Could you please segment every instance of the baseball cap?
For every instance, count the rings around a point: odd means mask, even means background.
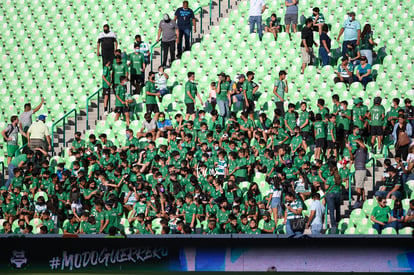
[[[41,120],[45,120],[47,116],[42,114],[43,115],[39,115],[38,119]]]
[[[363,102],[361,98],[355,98],[354,100],[354,104],[358,104]]]
[[[227,75],[223,72],[220,73],[216,76],[220,76],[225,77]]]
[[[245,75],[244,74],[240,74],[239,76],[238,74],[238,79],[245,78]]]
[[[289,159],[284,162],[287,164],[292,164],[292,161]]]

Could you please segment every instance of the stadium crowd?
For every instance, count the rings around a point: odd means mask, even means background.
[[[133,92],[145,94],[146,114],[141,113],[142,128],[135,132],[129,128],[125,129],[125,141],[122,146],[113,143],[105,133],[91,134],[84,140],[80,132],[76,132],[69,152],[75,159],[69,166],[64,163],[54,163],[49,160],[50,137],[42,114],[33,125],[26,117],[24,131],[16,115],[1,133],[8,144],[9,180],[0,190],[0,215],[3,219],[1,233],[52,233],[85,234],[108,233],[111,228],[134,234],[238,234],[301,234],[307,226],[313,234],[320,234],[323,228],[325,207],[328,208],[331,233],[335,233],[341,217],[340,210],[345,191],[354,183],[357,194],[356,207],[361,207],[366,199],[365,181],[367,155],[383,153],[386,145],[392,144],[396,147],[395,163],[385,159],[384,179],[375,194],[379,203],[372,212],[371,219],[378,234],[387,225],[396,229],[414,225],[414,201],[410,201],[410,209],[403,212],[400,201],[408,196],[404,187],[405,182],[414,179],[414,148],[411,144],[414,110],[410,99],[394,98],[392,108],[387,112],[381,104],[384,99],[375,97],[371,106],[366,106],[361,98],[355,98],[351,104],[336,94],[331,97],[333,108],[328,109],[326,99],[317,99],[317,109],[310,108],[307,102],[286,102],[288,92],[287,71],[280,71],[273,88],[274,100],[272,119],[256,106],[260,91],[253,70],[240,75],[234,80],[224,72],[217,75],[217,82],[211,83],[211,90],[207,101],[203,103],[194,72],[187,72],[188,81],[183,84],[185,109],[172,114],[159,109],[159,103],[164,95],[171,92],[166,85],[168,75],[160,65],[158,72],[148,72],[148,80],[144,83],[148,47],[142,45],[140,36],[136,37],[133,54],[123,55],[116,47],[116,36],[106,24],[98,42],[98,52],[102,45],[104,69],[102,74],[106,112],[110,112],[107,102],[114,93],[116,119],[125,118],[128,127],[134,111],[131,107]],[[360,81],[365,85],[370,79],[372,55],[357,48],[361,44],[372,43],[372,34],[368,25],[361,34],[360,25],[355,23],[355,13],[351,13],[338,37],[344,34],[343,55],[336,80],[344,82]],[[324,65],[329,64],[330,42],[322,15],[316,7],[311,18],[306,19],[302,34],[301,50],[303,59],[302,72],[313,61],[313,32],[320,32],[321,38],[319,52]],[[177,31],[170,34],[162,46],[171,50],[171,60],[175,58],[174,46],[166,43],[179,39],[179,58],[183,49],[182,41],[184,36],[186,50],[190,50],[189,31],[178,18],[194,19],[185,0],[182,9],[176,13]],[[289,8],[299,3],[295,0],[287,0],[288,11],[285,19],[286,31],[297,28],[297,10]],[[253,31],[256,22],[261,39],[262,24],[260,14],[266,6],[252,11],[250,23]],[[277,38],[280,27],[276,16],[272,15],[265,28]],[[28,145],[21,154],[12,158],[18,146],[19,133],[28,139]],[[163,29],[170,19],[164,16],[159,34],[172,30]],[[390,198],[395,201],[393,210],[382,203]],[[28,104],[24,112],[35,113],[40,107],[33,109]],[[203,107],[197,109],[197,99]],[[358,66],[354,74],[353,66]]]

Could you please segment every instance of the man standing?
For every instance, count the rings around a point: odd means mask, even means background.
[[[19,126],[19,120],[17,116],[13,114],[10,119],[10,123],[1,133],[3,137],[5,142],[7,142],[7,164],[9,165],[11,161],[19,147],[18,142],[18,137],[19,131],[22,135],[26,135],[25,134]]]
[[[48,128],[45,123],[46,116],[44,115],[40,115],[37,122],[33,123],[28,130],[28,145],[30,149],[35,150],[36,148],[40,148],[45,151],[52,150],[51,143],[51,139]],[[46,145],[47,142],[47,147]]]
[[[97,48],[97,54],[98,58],[102,53],[103,67],[109,60],[112,64],[114,58],[115,52],[117,49],[118,44],[117,43],[117,38],[116,34],[109,29],[109,25],[105,24],[103,27],[103,32],[100,33],[98,37]],[[101,53],[100,51],[101,48]]]
[[[129,110],[128,103],[129,103],[126,99],[126,89],[125,85],[128,80],[126,76],[120,76],[119,81],[120,79],[120,84],[116,87],[115,94],[116,99],[115,104],[115,111],[116,115],[115,117],[115,121],[119,120],[120,115],[123,114],[125,115],[127,128],[128,126],[129,128],[130,120]]]
[[[189,8],[188,7],[188,1],[183,1],[183,6],[177,9],[175,13],[175,16],[174,21],[176,21],[178,26],[179,33],[178,46],[178,58],[182,58],[181,57],[183,51],[182,46],[183,35],[185,38],[185,47],[184,51],[186,51],[190,50],[191,44],[190,46],[191,26],[193,25],[194,32],[196,32],[196,23],[193,11]]]
[[[140,46],[138,43],[134,43],[134,52],[128,55],[128,66],[130,67],[131,79],[131,84],[135,87],[135,91],[139,94],[140,90],[143,85],[143,77],[145,74],[145,69],[146,67],[144,55],[140,51]]]
[[[243,93],[245,105],[244,107],[244,111],[248,113],[253,122],[254,120],[254,110],[255,112],[254,96],[255,92],[259,89],[258,85],[253,82],[254,76],[254,72],[250,71],[249,71],[245,74],[247,75],[247,79],[248,80],[243,83]]]
[[[365,145],[362,140],[362,139],[359,138],[355,140],[354,141],[356,145],[357,149],[353,154],[354,155],[355,175],[355,183],[357,194],[357,201],[355,207],[355,208],[360,207],[362,206],[365,200],[365,194],[364,185],[366,178],[366,164],[368,153]]]
[[[262,15],[266,8],[265,1],[263,0],[250,0],[249,21],[250,29],[250,33],[254,33],[255,25],[256,23],[257,27],[257,31],[259,35],[259,39],[262,40],[263,32]]]
[[[137,44],[139,45],[139,52],[143,54],[144,56],[145,63],[147,66],[150,62],[150,45],[146,42],[142,41],[142,39],[140,35],[138,34],[135,36],[135,40],[134,45]]]
[[[161,46],[163,53],[162,62],[162,66],[165,67],[167,63],[168,51],[170,52],[170,66],[175,58],[175,43],[178,43],[179,31],[176,22],[171,20],[168,14],[163,14],[163,20],[160,21],[159,26],[157,40],[158,43],[162,32],[162,37]]]
[[[285,0],[286,11],[284,20],[285,22],[286,27],[286,31],[290,38],[291,38],[290,31],[291,24],[293,28],[293,32],[295,33],[297,32],[298,16],[298,0]]]
[[[156,98],[160,98],[160,93],[156,91],[155,82],[155,73],[153,72],[149,72],[148,79],[147,83],[145,84],[146,102],[146,109],[147,113],[151,114],[154,111],[155,115],[154,119],[157,120],[159,113],[159,109]]]
[[[188,75],[188,80],[186,84],[185,85],[185,93],[184,102],[186,106],[186,115],[185,119],[188,120],[191,115],[191,120],[195,120],[195,110],[196,96],[197,96],[202,106],[203,102],[199,93],[198,94],[196,83],[194,82],[195,78],[195,76],[194,72],[188,72],[187,77]]]
[[[103,69],[102,78],[102,83],[104,99],[104,115],[108,115],[109,108],[108,107],[108,103],[110,99],[110,88],[112,84],[111,75],[111,62],[109,61],[107,61]]]
[[[368,117],[370,121],[371,129],[371,135],[372,153],[375,153],[375,149],[374,147],[376,138],[378,142],[377,147],[381,153],[382,149],[382,143],[384,131],[385,125],[384,127],[385,110],[384,106],[381,105],[382,100],[381,97],[375,97],[374,100],[374,105],[369,111]]]
[[[305,22],[306,26],[302,29],[301,36],[302,41],[301,42],[302,63],[301,74],[303,74],[305,69],[307,65],[312,65],[313,63],[314,58],[313,45],[318,46],[318,45],[314,40],[313,34],[312,27],[313,22],[311,18],[307,18]]]
[[[318,193],[314,193],[312,197],[313,201],[310,207],[310,214],[309,219],[307,223],[307,227],[310,227],[312,235],[317,235],[321,234],[321,229],[322,231],[324,212],[325,208],[320,201],[320,194]]]
[[[279,79],[276,80],[274,86],[273,92],[275,96],[275,100],[276,108],[280,110],[282,114],[283,117],[285,113],[284,108],[284,97],[285,93],[288,93],[288,87],[286,78],[287,74],[287,72],[283,70],[282,69],[279,73]]]
[[[230,84],[226,79],[226,75],[223,71],[222,73],[218,74],[219,79],[217,87],[217,103],[219,110],[219,115],[225,120],[229,117],[230,113],[230,93],[231,89]]]
[[[342,46],[342,54],[345,58],[348,46],[346,45],[351,44],[355,47],[354,48],[359,45],[360,41],[361,31],[361,26],[359,22],[360,21],[355,20],[355,13],[351,11],[348,15],[349,17],[345,21],[338,35],[337,40],[339,43],[341,35],[344,34],[344,38]]]
[[[44,102],[44,97],[43,99],[42,97],[41,102],[36,108],[32,110],[31,105],[30,103],[26,103],[24,106],[24,112],[20,115],[20,119],[19,127],[23,132],[27,134],[27,131],[32,124],[32,115],[38,111],[42,106]],[[27,144],[27,140],[25,136],[22,136],[22,143],[23,145]]]
[[[112,65],[112,72],[113,88],[115,92],[117,87],[120,83],[120,77],[122,76],[126,76],[124,77],[128,78],[128,71],[127,64],[123,62],[122,63],[122,59],[120,55],[117,55],[116,58],[116,63]]]

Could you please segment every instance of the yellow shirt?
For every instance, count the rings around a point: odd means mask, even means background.
[[[49,132],[48,128],[43,121],[40,120],[32,124],[28,130],[29,135],[30,133],[30,138],[33,139],[43,139],[43,140],[48,136],[50,135]]]

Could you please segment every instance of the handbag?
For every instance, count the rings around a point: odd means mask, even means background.
[[[401,131],[399,134],[398,139],[397,145],[400,147],[403,146],[405,146],[411,143],[411,141],[406,132]]]
[[[306,223],[305,218],[301,217],[299,218],[295,218],[291,220],[291,227],[292,231],[297,232],[302,232],[306,229],[305,228]]]

